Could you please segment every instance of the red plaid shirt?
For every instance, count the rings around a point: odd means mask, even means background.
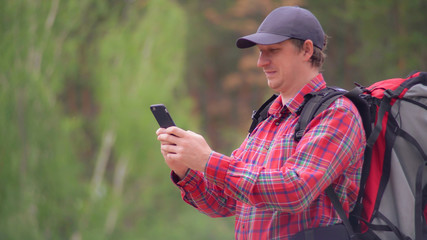
[[[270,116],[256,127],[253,133],[247,137],[240,147],[229,157],[216,152],[212,152],[204,173],[189,170],[183,180],[174,182],[181,188],[183,199],[203,213],[213,217],[236,216],[235,239],[287,239],[292,235],[305,229],[335,224],[341,222],[324,190],[332,183],[346,212],[353,208],[357,195],[365,142],[365,138],[361,120],[356,108],[348,99],[341,97],[327,109],[310,122],[302,139],[298,142],[294,142],[294,129],[299,117],[296,113],[306,94],[321,89],[326,85],[320,73],[283,107],[280,95],[269,109]]]

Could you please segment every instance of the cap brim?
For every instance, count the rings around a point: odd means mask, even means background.
[[[257,44],[266,45],[274,44],[279,43],[286,40],[290,38],[291,37],[267,33],[263,33],[259,32],[257,33],[256,33],[239,38],[236,42],[236,46],[239,48],[248,48],[257,45]]]

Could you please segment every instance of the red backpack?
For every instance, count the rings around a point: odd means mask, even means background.
[[[416,240],[427,239],[427,177],[423,177],[427,172],[427,72],[417,72],[406,78],[395,78],[378,82],[368,87],[359,86],[348,92],[342,89],[329,87],[306,95],[295,134],[295,140],[299,141],[303,135],[307,125],[315,116],[324,110],[339,97],[343,95],[349,98],[357,107],[362,118],[367,138],[367,144],[364,157],[360,189],[355,207],[348,218],[331,185],[325,190],[327,194],[347,229],[351,239],[394,240]],[[268,116],[268,110],[275,97],[273,96],[257,111],[253,115],[253,121],[250,132],[255,128],[257,124]]]
[[[367,149],[365,153],[365,161],[362,173],[362,181],[357,204],[350,217],[355,231],[361,233],[362,239],[426,239],[427,194],[426,181],[423,177],[426,172],[427,157],[426,153],[427,145],[427,73],[418,72],[406,78],[398,78],[381,81],[374,84],[367,88],[359,87],[355,90],[361,98],[366,101],[371,110],[370,118],[373,128],[367,139]],[[364,112],[360,112],[363,118]]]

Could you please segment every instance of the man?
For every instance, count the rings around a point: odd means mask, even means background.
[[[360,117],[355,106],[348,99],[341,97],[311,121],[299,143],[294,140],[295,126],[299,118],[298,111],[304,100],[304,95],[325,88],[325,82],[320,71],[324,57],[322,50],[326,47],[325,35],[319,22],[309,11],[298,7],[281,7],[270,13],[260,26],[256,33],[238,39],[236,45],[240,48],[256,46],[260,52],[257,64],[265,73],[269,87],[280,94],[269,109],[269,117],[258,125],[237,150],[229,157],[212,150],[201,135],[175,127],[157,130],[158,139],[161,143],[161,151],[167,164],[172,169],[172,179],[182,192],[183,200],[209,216],[216,217],[236,216],[235,239],[300,239],[299,235],[304,236],[304,230],[314,229],[314,239],[347,239],[348,237],[339,217],[324,191],[331,183],[347,214],[353,208],[357,195],[365,142],[365,138]]]

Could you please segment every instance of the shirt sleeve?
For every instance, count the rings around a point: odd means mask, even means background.
[[[180,180],[172,170],[171,175],[171,179],[175,184],[181,191],[181,195],[183,200],[197,209],[201,212],[211,217],[226,217],[231,216],[235,214],[235,199],[229,197],[225,195],[223,190],[213,184],[206,181],[203,175],[203,173],[189,169],[184,178]]]
[[[331,107],[321,113],[310,122],[303,137],[297,145],[293,154],[285,159],[283,165],[276,169],[269,169],[255,164],[245,163],[244,159],[226,156],[215,152],[211,156],[207,164],[205,176],[207,181],[224,190],[225,195],[235,199],[259,208],[295,213],[303,211],[315,199],[334,181],[338,182],[337,191],[340,196],[344,195],[344,209],[349,210],[349,199],[345,199],[350,194],[354,203],[358,189],[358,184],[363,156],[365,141],[361,119],[354,106],[348,101],[335,101]],[[268,158],[282,158],[280,149]],[[288,140],[282,142],[277,144],[287,144]]]

